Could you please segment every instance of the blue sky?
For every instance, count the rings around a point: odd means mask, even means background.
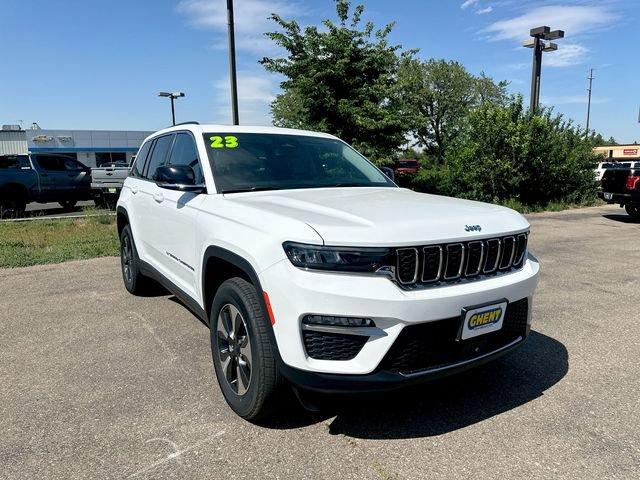
[[[0,21],[3,72],[0,76],[0,123],[37,122],[44,128],[129,129],[155,130],[166,126],[170,119],[167,101],[154,96],[161,90],[183,90],[188,95],[176,104],[178,120],[229,123],[228,67],[226,49],[226,0],[105,0],[101,1],[3,0]],[[640,0],[362,0],[366,7],[365,18],[380,26],[395,20],[392,40],[408,48],[418,47],[422,58],[442,58],[460,61],[474,74],[483,71],[497,80],[509,80],[512,92],[522,92],[528,100],[532,51],[520,46],[530,27],[544,24],[566,31],[566,38],[558,41],[559,51],[544,55],[541,100],[580,124],[585,123],[588,68],[595,68],[591,126],[608,137],[612,135],[619,141],[640,141],[638,110],[640,103],[640,64],[638,60]],[[333,0],[236,0],[236,16],[241,124],[270,124],[269,103],[278,92],[278,78],[264,71],[256,60],[279,52],[261,34],[273,28],[267,18],[273,11],[306,25],[334,15]]]

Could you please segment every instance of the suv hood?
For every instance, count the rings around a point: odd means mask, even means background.
[[[530,226],[522,215],[507,208],[489,204],[447,197],[417,193],[407,189],[383,187],[354,187],[348,188],[329,188],[294,190],[284,190],[224,195],[227,200],[239,203],[256,210],[301,221],[313,228],[322,238],[326,245],[357,246],[385,245],[390,246],[442,243],[521,232]],[[481,231],[467,230],[467,226],[480,226]]]

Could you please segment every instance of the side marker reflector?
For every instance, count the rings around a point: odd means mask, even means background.
[[[263,291],[263,296],[269,317],[271,325],[275,325],[275,318],[272,309],[269,297],[267,293]]]

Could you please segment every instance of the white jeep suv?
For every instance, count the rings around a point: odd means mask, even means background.
[[[287,382],[302,392],[366,391],[392,388],[459,371],[489,361],[523,343],[530,330],[532,297],[538,281],[539,263],[527,250],[529,224],[519,213],[494,205],[418,193],[398,187],[380,170],[342,140],[328,134],[277,128],[185,124],[162,130],[144,140],[116,207],[123,277],[128,292],[141,294],[154,280],[164,285],[210,326],[213,363],[220,387],[231,408],[244,418],[255,419],[270,410],[278,390]]]

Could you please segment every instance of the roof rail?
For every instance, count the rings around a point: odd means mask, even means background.
[[[193,124],[198,125],[200,125],[199,122],[195,121],[186,121],[188,122],[183,122],[175,124],[174,126],[185,125]]]

